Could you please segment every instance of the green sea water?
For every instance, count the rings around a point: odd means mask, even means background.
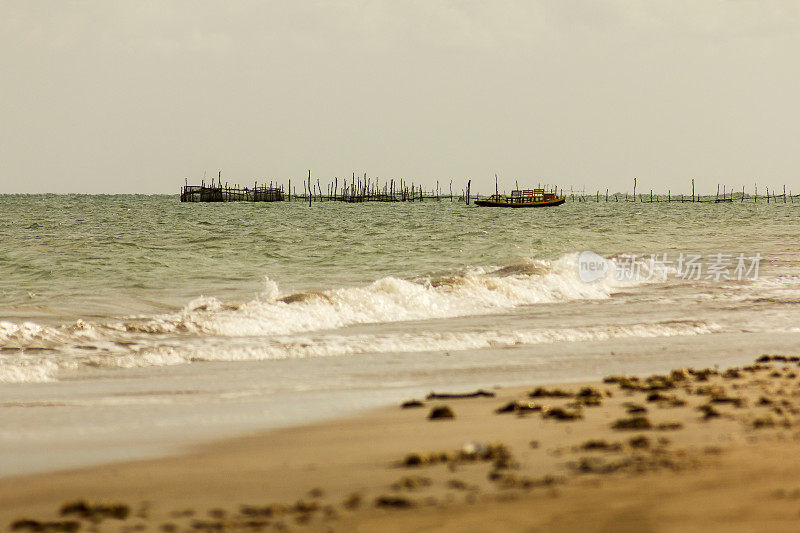
[[[200,294],[241,302],[262,290],[265,277],[277,283],[284,291],[315,290],[362,285],[387,276],[408,277],[456,274],[477,267],[512,265],[526,259],[554,259],[568,253],[590,250],[603,254],[697,251],[760,252],[767,255],[791,253],[800,235],[800,203],[735,202],[731,204],[695,203],[568,202],[556,208],[514,210],[481,208],[447,200],[397,204],[316,202],[310,207],[304,202],[181,204],[175,196],[105,195],[0,195],[0,313],[20,319],[67,320],[80,316],[94,317],[160,312],[181,307]]]

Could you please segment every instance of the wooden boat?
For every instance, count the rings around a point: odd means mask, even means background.
[[[480,206],[495,207],[509,207],[513,208],[558,206],[564,203],[566,199],[564,196],[558,196],[553,192],[545,192],[544,189],[535,189],[531,190],[516,190],[512,191],[511,196],[504,196],[496,193],[486,200],[475,200],[475,204]]]

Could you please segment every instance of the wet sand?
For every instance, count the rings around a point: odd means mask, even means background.
[[[694,531],[796,531],[800,526],[800,374],[797,357],[771,356],[745,367],[729,369],[678,369],[668,374],[636,378],[613,376],[596,383],[482,390],[476,397],[419,398],[412,406],[380,409],[349,418],[232,439],[198,447],[180,456],[0,479],[0,530],[37,531],[383,531]],[[441,394],[473,391],[436,390]]]

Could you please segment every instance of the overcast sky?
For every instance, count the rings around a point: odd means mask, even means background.
[[[177,193],[186,176],[193,183],[220,170],[229,182],[299,179],[309,170],[323,180],[359,173],[432,185],[438,180],[460,189],[470,177],[479,190],[492,190],[496,172],[503,188],[546,182],[569,188],[628,190],[635,175],[642,190],[689,192],[691,177],[708,192],[719,183],[752,189],[753,182],[800,191],[800,2],[794,0],[544,1],[405,1],[145,2],[0,0],[0,192]]]

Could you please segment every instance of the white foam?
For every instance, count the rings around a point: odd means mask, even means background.
[[[529,329],[511,331],[497,330],[466,332],[433,332],[374,335],[344,335],[292,336],[275,338],[263,343],[240,343],[221,345],[216,342],[189,348],[185,346],[174,346],[148,352],[137,358],[126,358],[117,362],[123,366],[133,366],[175,364],[189,361],[221,361],[266,360],[293,358],[322,357],[372,353],[451,351],[573,342],[598,341],[634,337],[644,338],[704,335],[722,331],[722,327],[716,324],[699,321],[670,321],[666,322],[595,326],[580,328]]]
[[[201,306],[194,304],[187,307],[180,318],[165,317],[160,327],[165,332],[175,331],[176,327],[207,334],[230,336],[249,336],[282,334],[332,329],[358,324],[404,321],[486,314],[521,306],[572,300],[606,298],[624,283],[609,279],[593,283],[584,283],[577,276],[575,253],[553,262],[539,262],[544,274],[495,276],[473,272],[440,280],[427,279],[416,281],[385,277],[363,287],[343,288],[307,294],[303,300],[287,303],[278,299],[280,295],[273,283],[268,279],[269,294],[233,310],[223,308],[214,299],[204,299]]]
[[[608,298],[622,283],[611,278],[586,284],[579,279],[576,264],[577,254],[570,254],[554,261],[530,261],[501,269],[474,269],[450,277],[413,280],[386,277],[362,287],[349,287],[285,296],[274,281],[266,279],[263,294],[258,298],[240,305],[225,304],[213,297],[200,297],[190,302],[180,313],[94,324],[81,322],[58,327],[0,322],[0,347],[17,351],[1,357],[0,381],[41,381],[53,379],[59,369],[78,369],[84,366],[130,366],[179,364],[212,356],[196,355],[212,346],[217,359],[302,357],[375,351],[419,351],[425,349],[463,349],[505,344],[546,342],[548,338],[581,339],[581,333],[534,332],[505,334],[464,334],[458,337],[414,336],[349,340],[341,342],[315,339],[298,343],[297,339],[286,340],[286,336],[334,331],[344,327],[363,324],[436,319],[496,313],[522,306],[575,300]],[[235,352],[229,340],[243,339]],[[25,353],[35,349],[42,355],[29,356]],[[213,341],[218,338],[229,339],[219,344]]]

